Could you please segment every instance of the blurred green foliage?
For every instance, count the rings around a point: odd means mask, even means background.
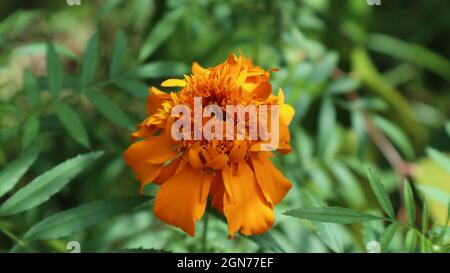
[[[450,196],[450,110],[450,40],[444,38],[450,34],[450,2],[437,0],[421,1],[382,1],[382,6],[368,6],[365,0],[332,1],[328,0],[255,1],[247,0],[131,0],[81,1],[81,6],[68,6],[65,1],[24,1],[2,0],[0,4],[0,193],[0,251],[36,251],[67,252],[66,243],[73,240],[79,241],[83,251],[121,251],[126,250],[245,252],[258,251],[315,252],[365,252],[368,242],[378,241],[385,252],[421,251],[449,252],[448,207]],[[280,68],[273,75],[274,90],[283,87],[288,102],[296,107],[296,115],[291,125],[293,152],[286,157],[276,157],[276,163],[295,185],[286,198],[276,209],[276,225],[268,234],[248,238],[238,237],[227,241],[226,225],[211,210],[206,233],[202,229],[202,222],[198,222],[197,237],[193,238],[155,219],[150,198],[128,197],[138,195],[138,184],[123,163],[122,154],[130,142],[130,134],[137,123],[145,117],[145,100],[149,86],[159,86],[163,78],[187,74],[193,60],[207,67],[222,62],[230,52],[240,52],[252,58],[254,63],[266,68]],[[155,194],[156,188],[149,187],[149,195]]]

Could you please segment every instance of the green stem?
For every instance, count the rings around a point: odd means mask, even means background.
[[[32,252],[34,251],[28,246],[19,238],[5,228],[1,225],[0,226],[0,232],[1,232],[6,236],[19,245],[24,248]]]

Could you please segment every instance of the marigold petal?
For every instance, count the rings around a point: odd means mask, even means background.
[[[274,212],[272,206],[266,202],[257,182],[254,174],[247,163],[243,163],[239,171],[236,176],[230,175],[224,178],[224,183],[229,183],[233,185],[233,200],[229,194],[225,193],[223,204],[223,211],[227,219],[228,225],[228,231],[231,237],[240,230],[241,233],[245,235],[254,235],[263,233],[270,229],[274,221]],[[229,173],[232,171],[227,171],[224,173]]]
[[[195,236],[195,224],[201,217],[204,213],[206,205],[206,199],[202,193],[205,192],[209,192],[212,177],[208,174],[203,174],[191,167],[190,164],[185,164],[183,169],[176,175],[172,177],[163,184],[157,194],[154,207],[154,213],[162,221],[180,228],[191,236]]]
[[[153,164],[147,161],[147,160],[151,155],[145,147],[146,143],[142,141],[139,141],[130,146],[124,153],[125,163],[132,168],[135,174],[137,179],[141,182],[142,187],[149,183],[158,176],[162,168],[163,164]]]
[[[224,154],[219,154],[214,158],[206,163],[206,167],[208,167],[216,170],[221,169],[227,166],[228,160],[228,156]]]
[[[284,122],[280,122],[279,127],[280,136],[279,140],[278,151],[282,154],[286,154],[291,152],[292,148],[290,144],[290,139],[291,139],[288,127]]]
[[[262,81],[257,85],[253,91],[253,94],[255,94],[257,98],[266,99],[271,93],[272,89],[272,85],[267,81]]]
[[[280,108],[280,119],[287,125],[289,125],[293,118],[295,114],[295,110],[291,105],[287,104],[282,104]]]
[[[221,172],[216,172],[212,181],[210,190],[211,200],[211,206],[223,213],[223,201],[225,192],[224,183],[223,181]]]
[[[174,176],[177,170],[180,163],[181,158],[177,158],[173,160],[168,164],[163,167],[162,168],[159,174],[153,181],[153,183],[160,185],[161,185],[165,182],[171,177]]]
[[[170,95],[162,91],[161,91],[154,87],[150,87],[152,88],[149,91],[149,95],[147,99],[147,111],[150,116],[156,114],[158,110],[161,106],[163,101],[171,99]]]
[[[209,73],[209,71],[201,66],[196,62],[193,62],[192,67],[192,72],[194,75],[198,75],[207,74]]]
[[[270,158],[271,152],[259,152],[251,154],[251,159],[256,178],[265,198],[269,202],[274,205],[280,202],[284,197],[290,189],[292,185],[286,177],[275,167]]]
[[[247,153],[248,146],[247,142],[243,141],[235,141],[232,148],[230,152],[229,159],[230,157],[230,162],[235,163],[237,163],[243,160],[244,160],[245,157]]]
[[[186,82],[185,80],[177,79],[170,79],[163,81],[161,84],[161,86],[166,87],[182,87],[186,86]]]

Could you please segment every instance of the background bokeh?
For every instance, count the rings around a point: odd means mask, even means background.
[[[445,153],[450,150],[450,39],[450,2],[441,0],[401,1],[382,1],[381,6],[371,6],[364,0],[285,0],[281,1],[219,0],[81,0],[81,6],[70,6],[64,1],[0,0],[0,168],[0,179],[8,179],[7,166],[35,146],[42,147],[38,158],[13,189],[6,192],[0,181],[0,205],[41,174],[75,155],[102,150],[104,154],[45,202],[16,214],[0,216],[0,251],[66,252],[66,243],[73,240],[80,242],[83,251],[95,252],[128,250],[243,252],[279,250],[270,246],[276,241],[287,252],[365,252],[368,241],[379,240],[387,226],[382,221],[348,225],[316,223],[282,215],[284,211],[304,206],[339,206],[381,215],[382,211],[369,185],[365,170],[369,167],[378,173],[393,202],[397,217],[401,222],[406,219],[402,198],[402,183],[406,177],[412,184],[419,228],[425,196],[430,209],[432,228],[423,232],[433,244],[432,251],[449,251],[449,234],[436,239],[445,224],[450,193],[450,159]],[[291,127],[293,152],[287,156],[278,156],[275,162],[295,185],[282,203],[276,207],[276,222],[269,238],[253,241],[241,236],[227,241],[226,224],[209,212],[206,233],[204,221],[198,221],[196,237],[189,237],[181,231],[156,220],[152,213],[152,201],[74,234],[47,240],[28,240],[24,236],[31,227],[47,217],[84,204],[110,197],[137,195],[139,185],[123,162],[122,153],[129,144],[133,127],[146,116],[146,97],[150,86],[157,86],[167,77],[180,77],[189,71],[193,60],[207,67],[224,61],[230,52],[240,51],[265,69],[278,68],[272,79],[274,90],[282,87],[289,103],[297,109]],[[404,252],[405,229],[398,229],[386,252]],[[70,224],[75,226],[84,221],[82,217]],[[151,186],[147,190],[151,196],[157,190]]]

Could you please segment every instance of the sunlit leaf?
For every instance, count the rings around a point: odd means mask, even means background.
[[[450,158],[446,155],[433,148],[429,147],[426,150],[427,155],[433,159],[437,164],[446,170],[450,173]]]
[[[336,207],[318,207],[316,208],[301,208],[287,211],[282,214],[291,216],[302,219],[306,219],[308,220],[327,223],[331,223],[348,224],[361,222],[379,220],[384,219],[373,215],[360,212],[351,209]]]

